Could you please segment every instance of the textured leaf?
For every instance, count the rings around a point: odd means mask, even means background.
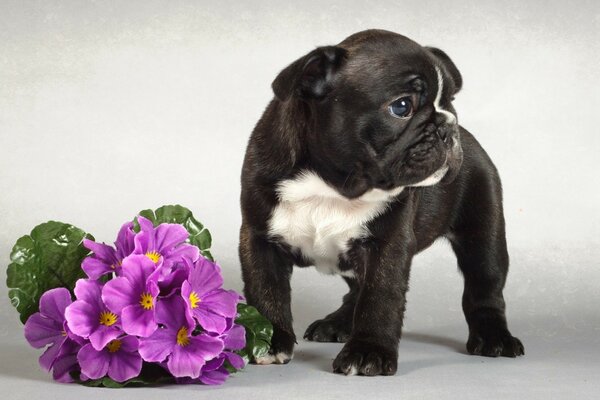
[[[7,285],[9,289],[8,295],[12,303],[20,314],[20,319],[24,324],[30,315],[38,311],[39,300],[42,294],[51,288],[64,287],[72,291],[77,280],[86,276],[81,267],[81,262],[90,252],[82,244],[82,239],[87,238],[93,240],[93,237],[82,230],[71,225],[59,222],[49,221],[35,227],[30,234],[19,238],[13,248],[10,256],[11,262],[7,269]]]
[[[140,212],[138,214],[152,221],[155,226],[164,223],[175,223],[183,225],[189,233],[189,242],[199,248],[202,255],[211,260],[214,260],[209,250],[212,242],[212,238],[209,230],[204,227],[202,223],[195,219],[191,211],[180,205],[167,205],[154,210],[147,209]],[[134,220],[134,229],[139,232],[139,224]]]
[[[238,324],[243,326],[246,330],[246,347],[236,353],[244,358],[246,362],[252,361],[259,357],[266,355],[269,350],[273,333],[273,329],[272,324],[253,307],[246,304],[240,303],[237,308],[238,316],[235,321]]]

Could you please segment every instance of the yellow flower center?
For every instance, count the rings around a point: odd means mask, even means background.
[[[192,309],[194,309],[198,307],[198,303],[202,302],[201,301],[201,300],[197,293],[193,291],[192,291],[189,296],[189,301]]]
[[[111,269],[115,270],[117,266],[121,266],[122,265],[122,261],[118,261],[116,265],[115,264],[111,264],[110,267]]]
[[[117,315],[109,311],[104,311],[100,313],[99,320],[100,324],[107,326],[111,326],[115,324],[117,321]]]
[[[143,292],[141,296],[140,300],[140,304],[144,310],[151,310],[154,306],[154,302],[151,294],[147,292]]]
[[[147,257],[155,263],[157,263],[159,260],[161,256],[160,253],[159,253],[155,251],[150,251],[145,254],[146,256]]]
[[[190,339],[188,335],[188,329],[185,327],[181,327],[177,333],[177,344],[183,347],[187,346],[190,342]]]
[[[61,336],[66,337],[67,335],[67,334],[66,330],[62,330],[61,332]]]
[[[116,339],[111,341],[106,345],[106,347],[110,353],[113,353],[118,351],[121,347],[122,343],[120,340]]]

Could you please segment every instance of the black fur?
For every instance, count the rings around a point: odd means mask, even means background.
[[[272,353],[292,353],[296,339],[292,326],[289,279],[294,265],[305,266],[312,263],[281,239],[268,234],[268,221],[278,201],[276,190],[278,182],[295,177],[302,170],[314,171],[348,200],[356,198],[373,188],[388,189],[405,186],[386,212],[368,223],[370,236],[350,243],[347,253],[340,256],[339,270],[354,270],[356,279],[345,278],[351,288],[339,310],[310,325],[304,334],[307,340],[347,342],[333,364],[334,372],[350,373],[353,368],[363,375],[394,374],[397,368],[397,350],[401,332],[412,257],[443,235],[450,240],[465,280],[463,307],[469,329],[467,348],[471,354],[515,357],[524,353],[522,344],[507,329],[503,291],[508,269],[501,187],[498,172],[485,152],[471,134],[436,111],[432,105],[437,92],[436,66],[444,76],[444,86],[440,107],[454,113],[451,101],[462,86],[462,77],[451,59],[441,50],[423,47],[402,36],[389,32],[372,30],[355,34],[336,46],[319,48],[290,65],[273,82],[275,97],[268,106],[250,138],[242,173],[242,222],[239,251],[247,300],[272,321],[274,328]],[[401,94],[407,94],[421,103],[412,118],[404,120],[391,117],[385,106]],[[425,187],[411,187],[437,171],[444,164],[450,168],[441,183]]]

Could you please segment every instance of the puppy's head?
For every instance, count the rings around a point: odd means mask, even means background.
[[[279,74],[272,86],[278,100],[310,111],[298,115],[308,115],[310,128],[304,138],[308,164],[343,195],[349,198],[356,198],[371,189],[389,190],[407,186],[424,186],[453,181],[463,160],[456,114],[451,102],[463,83],[457,68],[447,55],[439,49],[423,47],[403,36],[387,31],[369,30],[352,35],[336,46],[320,47],[294,62]]]

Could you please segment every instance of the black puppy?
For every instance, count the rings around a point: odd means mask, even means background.
[[[440,236],[450,240],[465,280],[463,307],[469,329],[467,348],[470,354],[513,357],[524,354],[522,343],[507,330],[503,292],[508,267],[501,185],[496,168],[473,136],[459,125],[451,102],[463,83],[460,73],[448,56],[439,49],[423,47],[405,37],[388,31],[371,30],[354,34],[336,46],[320,47],[283,69],[272,84],[275,95],[251,135],[242,171],[242,220],[239,251],[247,300],[273,322],[274,330],[271,354],[255,361],[260,364],[287,363],[292,357],[295,340],[290,305],[290,278],[293,266],[314,266],[321,272],[341,274],[351,288],[339,309],[308,326],[305,339],[324,342],[347,342],[333,363],[334,371],[347,374],[388,375],[396,373],[398,345],[401,333],[412,256],[431,245]]]

